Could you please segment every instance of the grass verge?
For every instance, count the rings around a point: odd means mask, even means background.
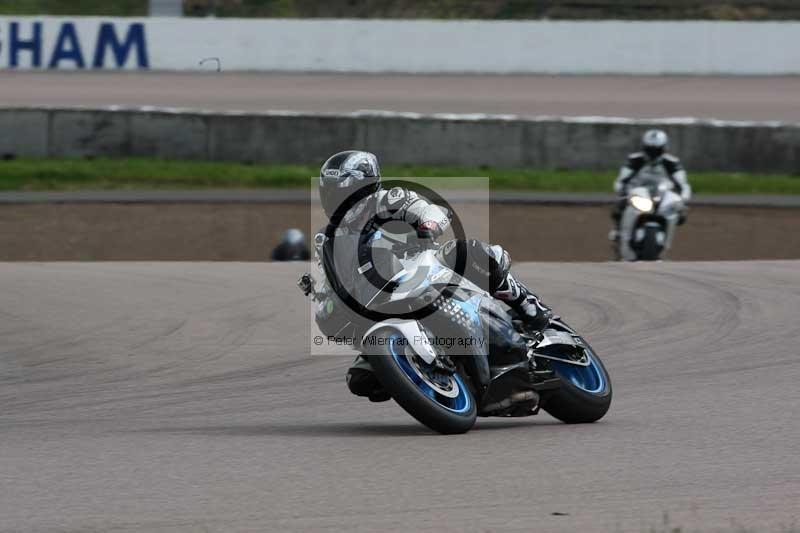
[[[159,160],[155,159],[18,159],[0,162],[0,190],[17,191],[124,189],[273,188],[307,188],[310,180],[319,171],[317,166],[272,164],[252,165],[237,163]],[[585,171],[416,166],[389,166],[383,168],[383,175],[389,177],[428,177],[489,176],[494,189],[566,192],[609,192],[616,171],[601,172]],[[800,176],[710,172],[690,173],[690,181],[696,193],[715,194],[800,194]]]

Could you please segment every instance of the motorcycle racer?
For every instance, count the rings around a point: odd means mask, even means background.
[[[273,250],[271,255],[272,261],[308,261],[310,258],[310,252],[306,243],[306,237],[300,229],[294,228],[290,228],[285,232],[281,241]]]
[[[450,224],[449,215],[444,208],[432,203],[415,192],[401,187],[382,189],[379,162],[374,154],[365,151],[349,150],[332,155],[321,167],[319,186],[320,200],[326,216],[335,227],[336,262],[325,253],[327,237],[323,231],[315,236],[316,259],[334,264],[337,280],[327,279],[315,313],[316,322],[325,335],[335,336],[355,322],[352,313],[344,309],[330,286],[335,283],[342,284],[349,294],[362,295],[374,291],[375,285],[371,277],[377,275],[373,260],[365,258],[364,249],[376,234],[381,223],[391,220],[403,222],[410,226],[420,238],[433,240],[441,236]],[[488,288],[493,297],[506,303],[531,329],[540,330],[546,327],[552,317],[552,311],[540,302],[539,298],[511,274],[511,256],[501,246],[470,239],[464,241],[450,240],[438,251],[446,264],[455,264],[458,250],[466,251],[466,266],[463,277]],[[347,382],[352,394],[369,397],[373,401],[389,400],[365,359],[359,356],[347,374]],[[363,197],[352,205],[344,204],[357,190]],[[385,257],[388,262],[397,261],[392,257]]]
[[[618,199],[612,211],[612,218],[615,225],[610,236],[611,240],[617,240],[619,235],[619,225],[621,216],[627,202],[627,197],[629,189],[636,186],[640,180],[646,177],[660,176],[672,183],[672,189],[682,197],[685,207],[691,198],[692,190],[687,178],[687,174],[678,157],[666,152],[669,140],[667,135],[663,130],[653,129],[645,132],[642,138],[642,150],[629,155],[627,161],[620,171],[614,185],[614,191],[618,195]],[[683,224],[688,216],[685,208],[680,217],[678,224]]]

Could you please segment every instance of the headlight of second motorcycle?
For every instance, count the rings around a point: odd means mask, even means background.
[[[643,212],[648,212],[652,211],[653,207],[653,201],[649,198],[642,196],[631,196],[630,201],[631,205],[636,209]]]

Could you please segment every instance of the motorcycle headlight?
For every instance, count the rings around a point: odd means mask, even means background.
[[[653,207],[653,201],[649,198],[641,196],[632,196],[630,200],[631,205],[638,210],[644,212],[648,212],[652,211]]]

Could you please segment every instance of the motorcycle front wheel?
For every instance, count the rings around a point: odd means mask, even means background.
[[[417,420],[434,431],[444,434],[454,434],[465,433],[474,426],[477,415],[476,404],[472,393],[465,380],[459,372],[447,374],[429,365],[416,355],[410,345],[401,334],[390,329],[386,329],[374,334],[379,339],[370,349],[370,354],[365,354],[373,369],[377,378],[392,397],[402,408]]]
[[[655,261],[659,259],[663,249],[663,245],[659,243],[658,234],[662,233],[663,236],[663,230],[659,227],[647,227],[645,231],[645,235],[642,241],[640,250],[638,255],[640,260],[647,261]]]

